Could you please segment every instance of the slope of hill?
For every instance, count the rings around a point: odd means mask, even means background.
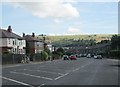
[[[111,39],[111,38],[113,34],[96,34],[94,35],[70,35],[66,36],[68,35],[64,36],[45,36],[47,37],[53,42],[59,41],[62,40],[72,40],[70,39],[75,40],[80,40],[78,39],[83,40],[81,39],[87,40],[94,39],[97,41],[95,42],[100,42],[102,40],[106,40]]]
[[[101,42],[101,40],[111,40],[111,37],[114,35],[112,34],[97,34],[93,35],[70,35],[66,36],[68,35],[62,36],[45,36],[47,42],[48,41],[52,42],[53,45],[58,46],[73,46],[80,45],[78,46],[89,45],[94,45],[99,42]],[[42,38],[42,36],[37,36],[40,38]]]

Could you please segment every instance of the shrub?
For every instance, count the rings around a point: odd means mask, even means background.
[[[111,50],[110,53],[110,57],[116,58],[120,58],[120,50]]]
[[[42,60],[42,54],[40,53],[36,53],[35,56],[35,60],[39,61]]]
[[[46,62],[47,59],[48,61],[48,56],[49,56],[47,52],[45,51],[43,51],[42,56]]]
[[[58,55],[60,53],[64,54],[65,52],[63,48],[59,48],[57,49]]]

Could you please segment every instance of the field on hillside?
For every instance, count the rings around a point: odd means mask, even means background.
[[[107,40],[111,38],[113,34],[97,34],[93,35],[70,35],[66,36],[68,35],[64,36],[45,36],[48,38],[53,42],[59,41],[62,40],[69,40],[71,39],[76,40],[80,40],[78,39],[82,40],[82,39],[86,40],[95,39],[97,41],[95,42],[100,42],[102,40]]]

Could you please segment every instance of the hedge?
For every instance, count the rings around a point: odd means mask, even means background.
[[[120,50],[111,50],[110,53],[109,53],[111,58],[115,58],[120,59]]]

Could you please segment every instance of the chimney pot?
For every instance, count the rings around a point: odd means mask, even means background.
[[[11,26],[8,26],[8,32],[10,32],[11,34],[12,30]]]
[[[32,33],[32,37],[35,37],[35,33]]]
[[[23,37],[25,37],[25,33],[23,33]]]

